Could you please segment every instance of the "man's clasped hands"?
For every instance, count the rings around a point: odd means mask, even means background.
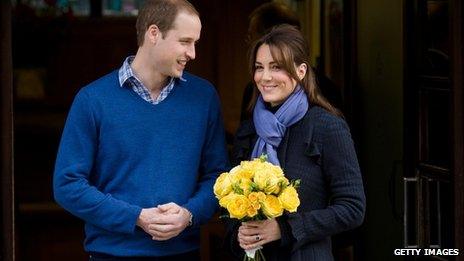
[[[137,225],[143,229],[147,233],[151,235],[153,240],[157,240],[162,241],[170,239],[178,235],[189,225],[191,214],[187,209],[176,204],[176,203],[171,202],[169,203],[156,206],[158,207],[148,208],[144,208],[141,212],[137,221]]]

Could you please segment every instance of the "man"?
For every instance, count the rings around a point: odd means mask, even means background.
[[[227,162],[223,126],[218,98],[213,86],[205,80],[184,72],[187,62],[195,58],[195,44],[200,38],[201,24],[198,13],[190,3],[184,0],[147,0],[140,11],[136,26],[137,30],[138,50],[135,56],[128,57],[119,70],[114,71],[83,88],[76,96],[66,122],[56,162],[54,178],[54,193],[56,201],[67,210],[85,221],[86,238],[84,244],[91,260],[138,260],[143,257],[147,260],[194,260],[199,258],[199,225],[207,222],[216,209],[217,203],[212,192],[213,184],[218,174],[226,170]]]

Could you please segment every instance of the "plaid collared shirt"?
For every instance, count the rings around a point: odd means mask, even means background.
[[[173,89],[175,85],[175,79],[171,77],[168,84],[162,89],[158,97],[155,99],[152,98],[149,91],[137,77],[133,71],[130,65],[134,61],[135,56],[130,56],[125,59],[123,64],[119,70],[119,82],[121,87],[128,87],[138,94],[141,98],[150,103],[155,105],[159,103],[165,99]],[[186,81],[181,76],[179,80]]]

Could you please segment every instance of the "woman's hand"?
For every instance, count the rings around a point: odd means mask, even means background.
[[[238,240],[240,247],[246,250],[256,248],[270,242],[281,239],[281,233],[279,225],[275,219],[267,219],[269,220],[243,222],[238,231]]]

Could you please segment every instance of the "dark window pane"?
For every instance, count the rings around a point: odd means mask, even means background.
[[[454,215],[452,206],[453,190],[451,183],[445,178],[424,178],[425,200],[425,210],[427,214],[425,224],[427,228],[426,232],[428,241],[425,247],[430,248],[452,248],[453,238],[453,233],[452,229],[454,220],[453,215]],[[441,175],[436,173],[426,172],[436,177]]]
[[[421,113],[420,117],[421,121],[420,127],[421,147],[421,161],[424,161],[429,164],[446,168],[450,167],[451,158],[450,151],[451,147],[450,122],[450,116],[449,112],[450,106],[450,96],[449,91],[443,90],[439,90],[423,89],[421,92]]]
[[[427,179],[427,185],[426,190],[428,193],[427,197],[426,206],[428,212],[429,234],[429,247],[440,247],[441,243],[441,218],[442,214],[440,211],[441,207],[440,200],[440,182],[436,180]]]
[[[417,233],[418,235],[418,223],[417,192],[418,194],[417,187],[417,178],[404,178],[404,208],[405,217],[404,215],[406,225],[405,228],[405,235],[404,241],[405,247],[413,247],[417,246],[418,242]]]
[[[424,26],[424,52],[422,73],[427,75],[444,76],[449,76],[449,24],[448,1],[427,1],[426,6],[427,12],[427,16],[424,17],[425,21],[422,23]]]
[[[454,248],[454,233],[453,229],[454,225],[454,202],[453,198],[454,198],[453,192],[454,190],[453,183],[445,181],[441,181],[439,184],[439,196],[440,194],[439,200],[441,217],[440,228],[441,231],[440,236],[441,248]]]

